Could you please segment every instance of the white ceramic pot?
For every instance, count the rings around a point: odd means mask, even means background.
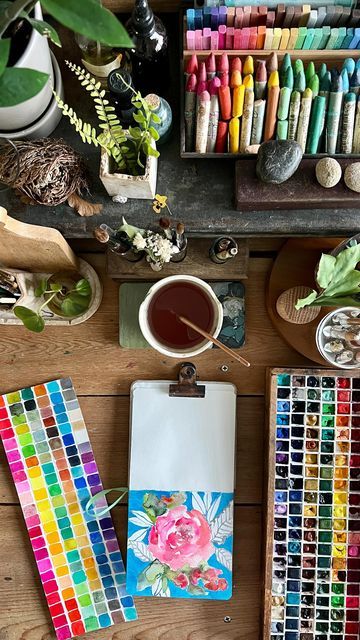
[[[205,282],[197,277],[185,275],[180,275],[176,276],[171,276],[164,278],[153,285],[148,292],[145,299],[142,303],[139,310],[139,324],[144,337],[151,346],[159,352],[165,355],[176,358],[189,358],[198,355],[213,346],[211,342],[205,339],[196,346],[185,350],[176,349],[170,350],[158,341],[154,336],[151,330],[148,320],[148,311],[150,303],[157,292],[162,288],[176,281],[182,281],[191,283],[199,287],[205,292],[213,307],[214,313],[214,320],[212,330],[208,332],[214,337],[219,336],[223,321],[223,310],[222,306],[211,287]]]
[[[121,202],[126,202],[127,198],[142,199],[153,199],[156,193],[157,171],[158,159],[152,156],[148,156],[145,168],[145,175],[135,176],[110,171],[111,159],[103,148],[101,154],[100,171],[99,176],[108,194],[113,197],[114,201]]]
[[[12,107],[4,107],[0,108],[0,130],[5,131],[13,131],[19,129],[23,129],[39,118],[47,108],[52,98],[53,74],[53,69],[47,37],[41,36],[37,31],[32,30],[29,42],[25,51],[15,65],[17,67],[34,69],[49,74],[49,80],[40,92],[32,98]],[[36,19],[42,20],[42,13],[40,3],[37,3],[34,10]]]

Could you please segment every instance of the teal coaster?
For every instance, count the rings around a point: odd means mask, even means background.
[[[240,282],[235,281],[231,282],[213,282],[209,283],[222,305],[224,313],[223,325],[218,338],[224,344],[234,349],[240,348],[245,343],[245,292],[244,285]],[[140,306],[153,282],[147,282],[135,283],[134,282],[121,284],[119,294],[119,341],[121,348],[138,349],[149,348],[149,345],[142,335],[138,320],[138,314]]]

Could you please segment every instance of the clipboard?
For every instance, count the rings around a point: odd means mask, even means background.
[[[232,594],[232,562],[233,510],[235,479],[236,389],[233,384],[213,382],[196,384],[196,370],[193,364],[186,363],[180,368],[179,383],[175,385],[168,381],[136,381],[131,389],[128,545],[127,564],[127,591],[133,595],[228,600]]]

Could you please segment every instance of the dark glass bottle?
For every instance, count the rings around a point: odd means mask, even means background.
[[[164,25],[160,19],[154,14],[148,3],[148,0],[135,0],[135,6],[132,14],[126,25],[127,30],[134,43],[134,47],[131,51],[132,73],[135,85],[143,95],[150,93],[163,93],[169,82],[168,47],[168,36]]]
[[[134,125],[133,114],[136,109],[131,101],[134,95],[132,79],[130,74],[123,70],[114,70],[109,73],[107,81],[111,100],[122,126],[127,129],[130,126]]]

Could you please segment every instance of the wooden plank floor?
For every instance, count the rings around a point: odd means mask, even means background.
[[[263,440],[265,371],[268,366],[302,366],[310,363],[284,343],[274,330],[266,313],[264,293],[267,278],[280,242],[252,240],[249,278],[246,284],[246,345],[241,353],[252,363],[251,370],[246,370],[219,351],[210,351],[194,359],[202,379],[234,382],[238,390],[238,419],[237,474],[234,563],[234,596],[229,602],[200,602],[145,598],[137,599],[140,620],[97,633],[86,634],[90,640],[259,640],[261,608],[262,492],[264,448]],[[127,485],[127,471],[129,388],[135,379],[175,379],[179,363],[150,350],[132,351],[118,347],[118,285],[104,275],[104,255],[93,253],[82,256],[95,266],[104,283],[104,298],[99,312],[85,324],[69,328],[49,328],[40,336],[28,333],[23,327],[0,327],[0,393],[64,376],[73,378],[105,487]],[[1,447],[0,459],[0,640],[55,640],[17,498]],[[126,504],[113,511],[122,550],[125,557],[126,531]],[[229,367],[227,374],[220,371],[223,363]]]

